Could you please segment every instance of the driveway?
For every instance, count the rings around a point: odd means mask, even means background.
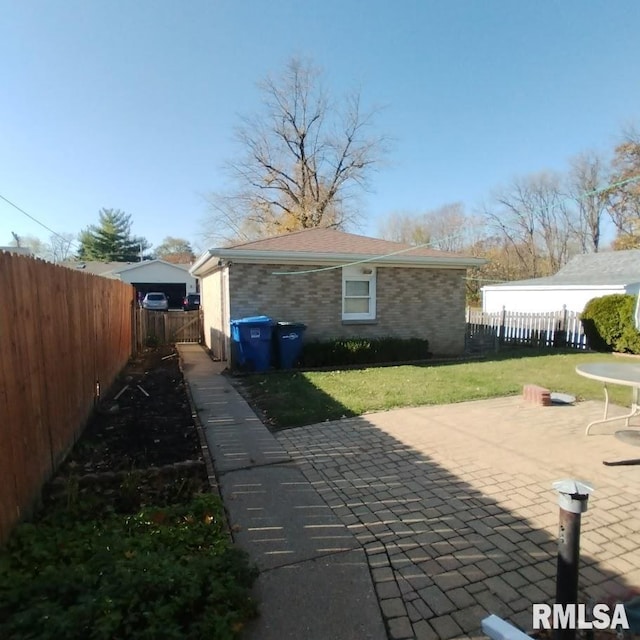
[[[355,536],[364,549],[391,638],[449,638],[479,635],[480,620],[489,613],[498,614],[523,628],[530,629],[532,603],[553,602],[555,593],[558,509],[552,481],[569,477],[585,480],[596,487],[582,520],[580,590],[584,602],[640,584],[640,466],[605,467],[601,461],[640,457],[640,450],[620,442],[611,434],[620,424],[599,429],[609,434],[584,436],[585,425],[602,414],[602,403],[586,402],[571,406],[537,407],[515,397],[442,406],[403,409],[283,431],[276,436],[337,516]]]

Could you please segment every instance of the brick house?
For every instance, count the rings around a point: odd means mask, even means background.
[[[190,269],[191,274],[200,278],[205,341],[215,357],[225,360],[229,357],[230,319],[266,314],[276,320],[302,322],[307,325],[305,340],[320,340],[338,337],[374,337],[427,338],[434,354],[451,355],[463,352],[465,328],[465,278],[467,268],[483,264],[486,260],[352,234],[330,229],[309,229],[238,245],[207,250]]]

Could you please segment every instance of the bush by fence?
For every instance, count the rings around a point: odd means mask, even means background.
[[[640,353],[640,336],[634,322],[634,314],[636,303],[636,296],[621,294],[613,294],[592,299],[586,305],[582,315],[582,319],[589,346],[592,350],[603,351],[611,351],[633,353]]]
[[[132,319],[135,291],[130,285],[72,270],[28,257],[0,252],[0,289],[3,299],[0,314],[0,542],[5,540],[14,524],[29,511],[43,484],[73,444],[91,412],[97,393],[107,390],[132,353]]]

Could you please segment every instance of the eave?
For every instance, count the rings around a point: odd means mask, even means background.
[[[480,258],[454,256],[450,257],[437,256],[414,256],[398,254],[384,255],[318,252],[306,252],[294,251],[290,252],[262,251],[247,251],[232,249],[211,249],[204,253],[190,269],[190,274],[202,277],[219,266],[219,261],[231,262],[236,261],[240,263],[247,264],[300,265],[306,266],[310,265],[325,266],[368,263],[383,266],[449,269],[465,269],[486,264],[487,260]]]

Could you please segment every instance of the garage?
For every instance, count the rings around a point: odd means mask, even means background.
[[[139,299],[142,299],[148,292],[161,292],[165,294],[169,302],[169,308],[181,308],[183,299],[186,295],[187,291],[187,287],[186,283],[166,283],[132,282],[135,288]]]
[[[170,308],[177,309],[182,307],[182,302],[185,295],[198,292],[197,279],[189,273],[189,265],[174,264],[158,259],[134,263],[110,262],[102,262],[94,261],[65,263],[64,266],[74,269],[81,269],[89,273],[103,277],[118,279],[135,287],[141,298],[148,292],[163,292],[168,298]]]
[[[120,279],[133,285],[138,293],[140,299],[148,292],[162,292],[167,296],[170,309],[178,309],[182,307],[182,302],[186,294],[197,292],[196,281],[188,272],[188,265],[178,265],[159,260],[152,260],[133,264],[124,269],[119,270]]]

